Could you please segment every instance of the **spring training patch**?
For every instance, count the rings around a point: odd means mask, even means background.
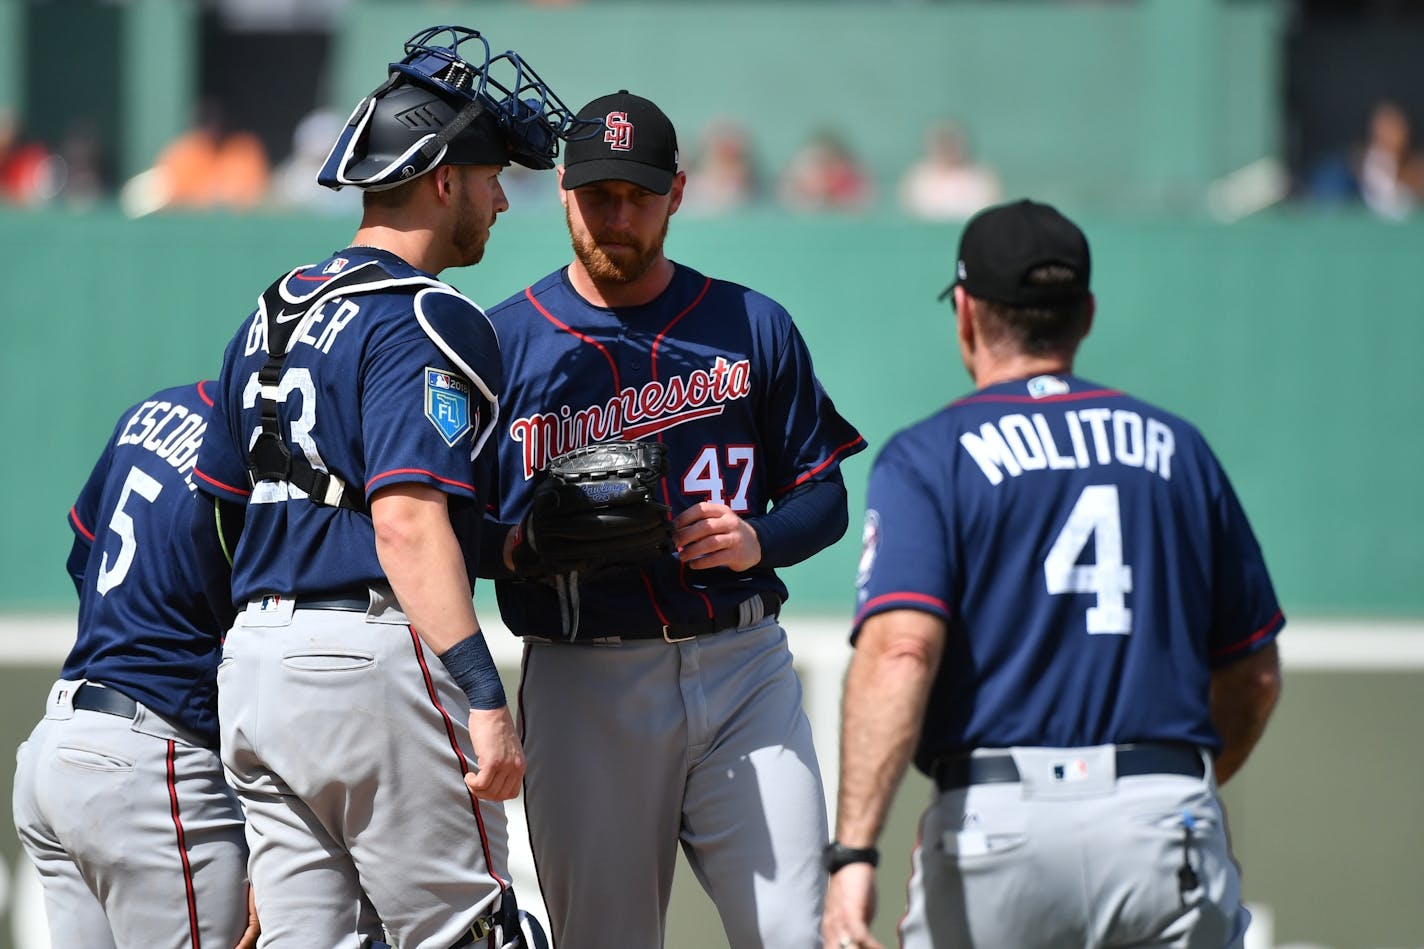
[[[425,414],[449,446],[454,446],[459,439],[472,430],[473,425],[470,384],[458,376],[447,371],[425,367]]]

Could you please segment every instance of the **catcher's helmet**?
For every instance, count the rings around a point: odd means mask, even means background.
[[[443,164],[507,164],[512,161],[534,169],[552,169],[560,140],[594,134],[600,126],[577,118],[516,52],[510,51],[491,57],[488,41],[476,31],[456,26],[436,26],[418,33],[405,43],[405,59],[389,65],[389,79],[357,104],[318,174],[318,183],[335,190],[347,185],[369,190],[383,190],[397,186]]]

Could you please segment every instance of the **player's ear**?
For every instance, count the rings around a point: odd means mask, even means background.
[[[685,171],[680,170],[675,173],[671,186],[669,194],[670,198],[669,215],[675,213],[680,206],[684,192],[686,180],[686,175]]]
[[[953,290],[956,319],[957,336],[963,352],[967,355],[973,352],[976,344],[976,329],[971,312],[972,301],[962,286],[955,286]]]
[[[444,164],[437,167],[431,174],[436,190],[437,197],[444,203],[448,203],[452,195],[452,179],[455,173],[453,165]]]

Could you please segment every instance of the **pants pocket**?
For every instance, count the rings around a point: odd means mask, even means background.
[[[130,772],[134,767],[133,762],[117,756],[109,752],[69,745],[61,745],[56,748],[56,757],[65,764],[71,767],[86,771],[103,773]]]

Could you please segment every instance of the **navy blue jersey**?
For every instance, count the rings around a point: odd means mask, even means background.
[[[89,679],[115,688],[212,745],[216,743],[215,673],[222,637],[234,616],[226,602],[212,603],[207,594],[214,570],[224,572],[216,586],[225,587],[225,564],[206,559],[195,549],[190,527],[196,497],[192,473],[208,423],[211,382],[165,389],[124,412],[70,512],[69,521],[76,537],[70,570],[79,591],[78,635],[60,674],[65,679]]]
[[[866,447],[863,438],[839,413],[816,378],[808,349],[785,309],[766,296],[678,265],[670,285],[650,304],[612,309],[590,305],[574,291],[563,268],[490,310],[501,340],[507,387],[497,453],[499,499],[492,515],[506,525],[517,522],[530,503],[533,476],[555,455],[586,444],[612,440],[658,440],[668,446],[668,470],[659,497],[676,514],[700,501],[723,503],[745,517],[765,513],[773,501],[811,479],[839,477],[839,462]],[[738,573],[727,568],[686,569],[671,554],[648,569],[603,574],[579,590],[580,638],[619,635],[713,616],[715,611],[763,590],[786,599],[786,588],[769,566]],[[548,585],[502,580],[496,585],[502,617],[515,634],[549,636],[560,629],[560,601]]]
[[[383,487],[410,482],[431,485],[450,496],[451,517],[473,583],[480,518],[475,461],[496,420],[500,382],[498,343],[482,310],[454,289],[388,253],[370,248],[350,248],[316,265],[296,270],[285,279],[283,311],[269,315],[262,303],[226,349],[209,435],[200,454],[196,471],[199,489],[228,501],[248,502],[243,529],[234,553],[232,593],[237,604],[265,594],[297,595],[343,591],[384,582],[369,514],[312,501],[302,489],[286,481],[260,481],[254,488],[249,479],[247,449],[261,427],[258,374],[266,362],[267,320],[302,320],[292,339],[277,388],[278,427],[286,444],[316,468],[340,478],[355,496],[366,499]],[[368,265],[369,280],[324,297],[322,284]]]
[[[855,631],[874,614],[903,607],[932,613],[948,622],[948,640],[915,761],[925,771],[937,756],[980,747],[1070,747],[1139,740],[1180,741],[1219,749],[1206,698],[1211,670],[1264,647],[1285,623],[1258,545],[1228,478],[1199,432],[1191,424],[1136,399],[1071,376],[1039,376],[987,387],[899,433],[885,446],[871,472]]]

